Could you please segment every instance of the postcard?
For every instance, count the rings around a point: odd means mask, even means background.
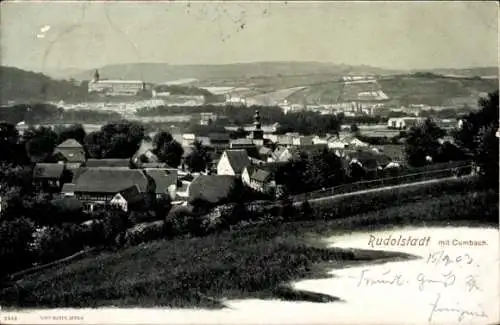
[[[498,324],[500,320],[499,161],[498,3],[482,1],[396,2],[311,1],[3,1],[0,7],[0,324]]]

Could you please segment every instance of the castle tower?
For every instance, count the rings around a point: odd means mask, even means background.
[[[100,77],[98,70],[96,69],[94,73],[93,82],[98,82]]]

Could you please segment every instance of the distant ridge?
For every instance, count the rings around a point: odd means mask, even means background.
[[[161,83],[179,79],[192,78],[202,80],[235,79],[261,77],[280,76],[288,76],[322,74],[329,74],[336,76],[355,74],[360,75],[384,75],[405,74],[417,72],[430,72],[435,74],[452,75],[468,77],[481,76],[498,76],[498,67],[486,67],[455,69],[435,69],[406,71],[373,67],[366,65],[352,65],[315,62],[253,62],[251,63],[239,63],[208,65],[199,64],[187,65],[173,65],[166,63],[132,63],[109,65],[99,68],[101,75],[113,79],[141,79],[146,82]],[[89,80],[92,76],[94,69],[83,72],[68,74],[67,78],[73,78],[77,80]]]
[[[146,82],[157,83],[161,83],[178,79],[193,78],[201,80],[228,79],[235,79],[271,76],[290,76],[295,75],[330,74],[333,76],[338,76],[352,74],[371,74],[384,75],[397,73],[399,71],[393,70],[383,69],[366,66],[352,66],[341,64],[337,64],[314,62],[258,62],[254,63],[241,63],[214,65],[172,65],[165,63],[136,63],[109,65],[99,68],[100,75],[107,78],[120,79],[142,79]],[[89,70],[85,72],[67,76],[79,80],[89,80],[94,70]]]

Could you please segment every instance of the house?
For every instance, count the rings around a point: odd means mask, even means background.
[[[366,172],[375,172],[384,168],[391,162],[391,158],[383,154],[379,154],[372,151],[364,150],[356,150],[358,151],[353,151],[345,153],[344,159],[350,163],[348,164],[356,163],[362,167]]]
[[[189,195],[189,202],[194,202],[200,200],[212,204],[221,204],[232,200],[237,193],[239,193],[238,188],[238,180],[235,176],[227,175],[200,175],[193,180],[188,189]]]
[[[143,141],[140,147],[137,151],[132,157],[132,161],[136,166],[140,166],[144,163],[158,163],[159,161],[158,157],[153,153],[153,146],[151,142],[149,141]]]
[[[285,146],[285,147],[293,145],[293,136],[289,135],[278,135],[276,143],[281,146]]]
[[[225,150],[229,148],[230,148],[230,138],[228,134],[226,133],[211,133],[207,136],[210,138],[211,147],[216,151],[214,152],[218,152],[222,153]]]
[[[255,145],[252,140],[253,139],[243,138],[238,138],[240,139],[235,139],[230,141],[230,149],[245,149],[249,147],[255,147]]]
[[[293,137],[292,140],[292,144],[298,146],[304,146],[313,145],[313,136],[301,136],[297,137]]]
[[[295,159],[299,158],[301,153],[309,154],[313,152],[322,150],[327,149],[327,145],[316,144],[318,145],[312,145],[294,146],[288,147],[282,148],[284,147],[279,147],[274,151],[270,160],[276,162],[286,162]]]
[[[421,124],[424,120],[424,118],[412,117],[403,117],[399,118],[389,118],[387,123],[387,127],[390,129],[405,129]]]
[[[125,167],[130,168],[131,163],[130,159],[88,159],[85,164],[85,167],[90,168],[98,168],[103,167],[101,168],[118,167]]]
[[[196,141],[200,142],[203,146],[207,147],[211,147],[211,141],[210,137],[204,136],[197,136],[196,139]]]
[[[231,141],[230,146],[231,149],[242,149],[246,150],[248,155],[255,158],[260,158],[259,151],[258,147],[256,145],[252,139],[242,138],[238,139],[236,139]]]
[[[262,193],[274,195],[276,188],[276,181],[275,176],[277,171],[279,167],[285,165],[282,163],[268,163],[260,165],[253,165],[247,166],[244,170],[242,174],[242,181],[244,185]]]
[[[367,147],[370,145],[369,144],[362,141],[357,138],[358,137],[352,136],[338,137],[334,135],[335,136],[332,136],[327,139],[328,147],[328,148],[333,149],[355,148],[360,148]]]
[[[110,205],[116,206],[120,208],[125,212],[130,211],[133,207],[141,202],[144,198],[139,189],[138,185],[134,185],[130,187],[117,193],[110,201]]]
[[[154,168],[165,169],[170,169],[172,168],[165,163],[158,162],[156,163],[144,163],[140,164],[140,168],[143,169],[150,169]]]
[[[61,190],[61,195],[64,197],[72,197],[76,194],[74,193],[75,185],[76,184],[71,183],[64,183]]]
[[[268,161],[272,156],[273,152],[271,148],[265,147],[263,146],[258,149],[258,153],[260,157],[261,160]]]
[[[397,161],[401,162],[405,160],[405,158],[404,145],[396,144],[391,144],[389,145],[384,145],[378,146],[372,149],[374,152],[388,156],[393,161]]]
[[[66,140],[57,146],[54,150],[53,157],[58,161],[63,161],[70,164],[77,163],[75,164],[80,164],[84,163],[86,159],[85,150],[83,146],[79,142],[71,138]]]
[[[151,189],[149,180],[142,170],[136,169],[132,169],[125,167],[100,167],[98,168],[81,168],[75,175],[73,182],[75,184],[74,189],[75,197],[84,203],[87,209],[92,209],[96,205],[103,205],[109,203],[117,193],[136,185],[141,193],[145,196]]]
[[[225,175],[238,176],[242,173],[244,168],[250,164],[250,160],[246,150],[242,149],[232,149],[224,151],[224,152],[217,165],[217,175]]]
[[[144,170],[146,175],[151,178],[152,182],[154,186],[155,195],[157,199],[163,198],[170,197],[171,201],[175,199],[177,190],[178,172],[176,169],[172,169],[162,168],[163,169],[155,168],[148,168]]]
[[[318,136],[314,136],[312,140],[312,143],[315,144],[326,144],[328,143],[327,138]]]
[[[185,133],[183,134],[182,135],[182,142],[180,142],[182,146],[192,146],[196,139],[196,135],[193,133]]]
[[[59,188],[61,187],[65,168],[63,164],[53,163],[37,163],[33,170],[33,177],[34,185],[37,190],[45,190]]]

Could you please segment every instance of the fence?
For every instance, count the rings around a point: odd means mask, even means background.
[[[407,173],[395,177],[383,178],[367,181],[363,181],[320,190],[296,195],[291,198],[295,202],[336,195],[359,191],[373,189],[382,187],[399,185],[404,184],[422,181],[449,177],[467,174],[471,173],[472,170],[470,162],[463,162],[450,164],[448,163],[436,165],[431,169],[414,169]],[[436,169],[436,167],[447,167],[440,169]]]

